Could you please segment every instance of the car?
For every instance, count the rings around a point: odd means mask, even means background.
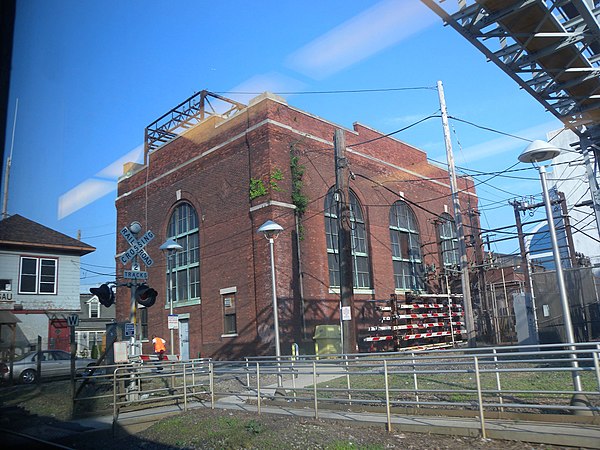
[[[13,380],[26,384],[31,384],[36,382],[40,376],[45,379],[47,378],[66,377],[70,376],[71,370],[71,354],[65,351],[59,350],[45,350],[40,352],[41,356],[40,362],[41,372],[38,372],[38,351],[32,351],[16,357],[13,362]],[[85,368],[96,365],[96,360],[88,358],[75,358],[75,370]],[[10,362],[2,362],[0,365],[0,373],[4,382],[10,380]]]

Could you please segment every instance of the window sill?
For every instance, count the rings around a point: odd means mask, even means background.
[[[221,338],[229,338],[236,337],[239,335],[236,333],[232,333],[234,334],[223,334],[222,333]]]
[[[201,299],[197,298],[199,299],[195,299],[183,302],[179,301],[177,302],[173,302],[173,309],[177,308],[189,306],[200,305],[201,303]],[[166,302],[165,309],[169,309],[169,304],[170,303]]]
[[[403,294],[415,292],[414,290],[407,288],[406,289],[402,288],[396,288],[395,291],[396,294]],[[424,290],[419,290],[416,292],[420,293],[424,293],[426,291]]]
[[[358,295],[372,295],[376,292],[375,291],[374,289],[369,289],[362,288],[358,289],[353,289],[353,294]],[[338,294],[340,293],[340,289],[338,288],[329,288],[329,293],[332,294]]]

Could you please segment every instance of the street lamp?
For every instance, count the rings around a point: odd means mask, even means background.
[[[276,356],[279,361],[281,355],[280,346],[279,333],[278,310],[276,287],[275,267],[274,262],[274,240],[284,228],[272,220],[267,220],[264,224],[259,227],[258,232],[263,234],[269,242],[270,252],[271,273],[272,283],[272,298],[274,322],[275,344]],[[278,378],[278,387],[282,386],[281,375]]]
[[[169,316],[173,315],[172,283],[172,273],[171,260],[174,255],[180,251],[184,248],[173,239],[168,239],[158,248],[166,254],[167,263],[168,281],[167,296],[167,300],[169,304]],[[170,328],[170,353],[174,355],[174,335],[173,328]]]
[[[546,211],[548,227],[550,235],[556,271],[559,292],[563,316],[566,340],[569,346],[572,367],[577,368],[578,366],[576,351],[574,344],[575,340],[564,276],[553,217],[551,203],[547,186],[546,167],[537,163],[550,160],[554,158],[560,154],[560,150],[547,142],[539,140],[534,140],[521,154],[518,158],[520,162],[531,163],[539,170],[540,177],[543,193],[543,197]],[[575,391],[582,391],[582,387],[579,372],[575,369],[572,374]]]

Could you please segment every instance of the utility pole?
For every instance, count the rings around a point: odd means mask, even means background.
[[[463,302],[468,347],[476,347],[476,341],[470,286],[469,271],[464,230],[458,192],[454,160],[446,106],[442,82],[438,80],[437,87],[441,112],[443,129],[450,182],[458,238],[460,262],[461,282],[463,297]]]
[[[582,153],[583,154],[591,197],[598,233],[600,237],[600,190],[596,176],[596,172],[594,166],[591,161],[589,153],[591,151],[595,157],[597,155],[592,146],[592,140],[589,132],[585,132],[583,136],[580,137],[580,145]]]
[[[8,218],[8,208],[9,182],[12,159],[14,144],[15,131],[17,118],[18,108],[18,97],[16,102],[14,119],[11,142],[11,146],[9,155],[7,159],[6,164],[4,178],[3,194],[2,209],[2,213],[1,220]]]
[[[518,236],[520,250],[521,262],[523,267],[524,281],[525,281],[524,288],[524,293],[532,299],[533,290],[530,269],[529,260],[526,249],[520,212],[524,210],[521,202],[516,200],[509,203],[513,206]]]
[[[567,246],[569,253],[569,257],[571,264],[571,268],[576,268],[578,265],[574,244],[570,222],[569,213],[567,208],[566,199],[564,193],[557,191],[558,196],[561,209],[562,219],[564,229],[567,242]]]
[[[349,175],[344,132],[340,129],[336,129],[334,135],[334,157],[336,182],[335,191],[335,197],[337,205],[338,229],[338,255],[340,279],[340,300],[341,308],[340,313],[342,321],[343,354],[356,353],[356,334],[354,322],[352,252],[350,215],[348,179]]]

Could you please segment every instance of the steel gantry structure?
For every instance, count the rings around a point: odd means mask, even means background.
[[[596,145],[600,140],[600,27],[598,21],[600,10],[597,0],[460,0],[454,2],[439,0],[421,0],[426,5],[475,46],[568,127],[580,136],[588,135]],[[458,9],[454,12],[446,11],[454,3]]]
[[[243,104],[206,90],[202,90],[185,100],[145,128],[144,158],[144,164],[148,163],[148,154],[163,145],[173,140],[186,130],[203,121],[211,116],[218,116],[226,118],[232,116],[247,106]],[[214,106],[212,102],[217,103]]]
[[[600,189],[596,175],[600,165],[600,0],[420,0],[469,41],[537,100],[579,137],[578,150],[582,153],[586,167],[591,196],[597,227],[600,235]],[[455,11],[449,11],[454,4]]]

